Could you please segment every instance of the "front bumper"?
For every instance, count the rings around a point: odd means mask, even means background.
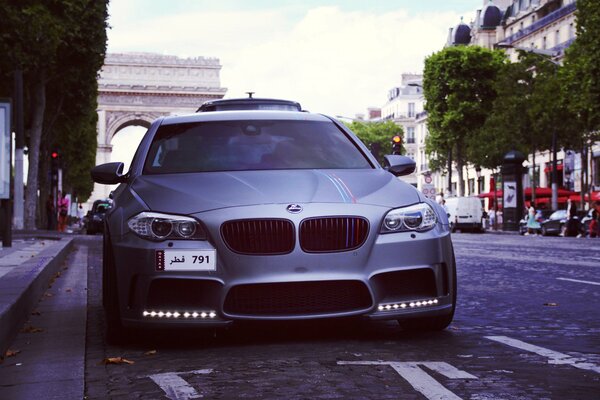
[[[217,215],[204,214],[201,219],[208,228],[209,241],[177,241],[151,242],[140,238],[131,233],[112,238],[122,321],[125,326],[221,326],[236,320],[297,320],[346,317],[363,317],[371,319],[398,319],[445,315],[452,313],[456,281],[451,239],[448,227],[440,224],[430,231],[379,234],[379,224],[371,223],[367,239],[361,247],[349,251],[326,253],[307,253],[302,250],[297,237],[293,252],[280,255],[247,255],[235,253],[227,247],[219,233],[220,222]],[[157,268],[156,251],[168,249],[216,250],[216,271],[164,271]],[[382,211],[365,208],[362,213],[371,221],[378,221]],[[228,215],[231,219],[244,217],[244,210],[230,210]],[[302,217],[288,217],[298,227]],[[340,210],[325,210],[325,215],[331,215]],[[274,215],[267,209],[264,214]]]

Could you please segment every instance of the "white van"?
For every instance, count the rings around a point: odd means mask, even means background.
[[[476,197],[454,197],[445,199],[446,203],[445,204],[449,215],[448,220],[449,220],[452,232],[459,230],[464,231],[469,230],[479,232],[484,232],[483,217],[483,208],[481,200]]]

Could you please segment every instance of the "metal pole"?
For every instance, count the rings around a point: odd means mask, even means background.
[[[552,165],[552,174],[551,178],[552,182],[551,185],[552,195],[551,193],[552,210],[555,211],[558,209],[558,192],[557,169],[557,131],[554,127],[552,137],[552,150],[553,154]]]

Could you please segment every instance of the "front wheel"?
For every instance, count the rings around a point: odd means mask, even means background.
[[[102,298],[104,310],[106,328],[105,326],[106,341],[110,344],[121,344],[127,341],[128,335],[127,329],[122,325],[119,305],[117,281],[116,270],[114,260],[114,256],[110,239],[105,233],[103,243],[103,259],[102,292],[103,296]]]
[[[455,257],[452,251],[453,273],[453,281],[454,283],[452,291],[453,299],[451,311],[449,314],[441,316],[416,318],[404,320],[398,320],[398,322],[405,330],[416,331],[440,331],[446,329],[452,321],[455,313],[457,296],[457,278]]]

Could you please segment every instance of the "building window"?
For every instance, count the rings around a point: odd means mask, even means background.
[[[470,178],[469,180],[468,178],[468,193],[471,195],[475,194],[475,180],[474,178]]]
[[[413,127],[407,127],[407,143],[412,144],[416,143],[415,142],[415,128]]]
[[[542,40],[542,49],[547,49],[547,37],[544,36]]]
[[[569,26],[569,39],[573,38],[575,36],[575,32],[573,23],[572,22]]]
[[[557,46],[561,43],[560,40],[560,30],[556,30],[555,33],[555,46]]]
[[[408,117],[410,118],[414,118],[415,116],[415,103],[408,103]]]

